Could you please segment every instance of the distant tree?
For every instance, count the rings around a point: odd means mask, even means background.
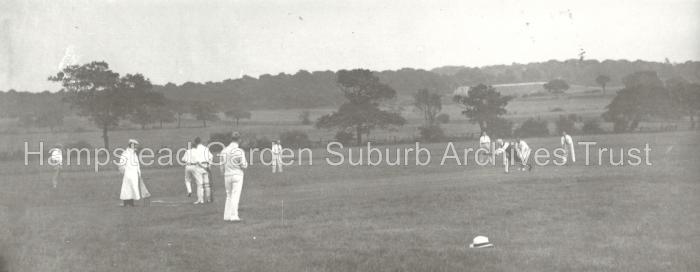
[[[503,96],[491,86],[481,84],[469,88],[466,96],[462,95],[454,95],[454,101],[464,105],[465,109],[462,113],[469,118],[472,123],[477,123],[482,131],[486,131],[494,120],[507,112],[505,108],[508,103],[513,97],[507,96]]]
[[[225,112],[225,115],[229,118],[234,119],[235,123],[236,128],[239,124],[239,120],[242,119],[249,119],[253,116],[251,112],[239,107],[235,108]]]
[[[514,131],[515,135],[519,137],[538,137],[545,136],[549,135],[549,131],[548,126],[546,121],[538,119],[530,118],[521,124],[521,126]]]
[[[634,131],[643,118],[652,116],[661,117],[671,117],[676,115],[677,111],[669,93],[655,72],[651,71],[640,71],[629,75],[623,78],[624,88],[619,91],[607,107],[607,111],[603,113],[603,118],[607,121],[614,123],[614,132]]]
[[[557,134],[561,134],[564,130],[568,133],[572,133],[575,131],[576,115],[564,116],[566,115],[560,115],[558,119],[556,120],[555,125],[555,126],[557,130]]]
[[[606,87],[607,83],[611,81],[611,79],[609,76],[605,75],[598,75],[595,80],[597,84],[601,86],[604,95],[606,92]]]
[[[446,124],[450,122],[450,115],[446,113],[442,113],[437,116],[436,115],[436,120],[442,124]]]
[[[674,78],[667,80],[666,85],[678,110],[681,114],[689,117],[691,129],[696,129],[696,124],[695,118],[700,112],[700,84],[696,83],[691,83],[681,78]]]
[[[338,111],[321,117],[317,120],[316,128],[338,128],[342,130],[351,129],[355,131],[358,145],[362,144],[362,134],[368,134],[374,128],[385,128],[391,126],[402,126],[406,120],[397,113],[385,111],[379,108],[380,102],[389,99],[394,98],[396,94],[395,90],[380,81],[371,71],[362,69],[350,70],[343,70],[337,72],[337,82],[340,89],[343,94],[348,101],[341,105]]]
[[[109,69],[109,65],[105,62],[99,62],[95,61],[87,64],[68,66],[54,76],[49,77],[50,81],[61,82],[66,94],[65,100],[71,103],[71,105],[79,110],[79,115],[87,117],[102,129],[102,135],[105,148],[109,148],[108,132],[110,128],[116,127],[120,121],[130,115],[143,102],[138,99],[152,91],[152,86],[149,80],[145,78],[140,74],[128,74],[122,77],[117,73]]]
[[[159,123],[159,128],[163,129],[163,124],[166,123],[171,123],[176,121],[175,114],[170,106],[166,104],[167,105],[163,105],[154,107],[154,109],[152,113],[154,118],[154,121]]]
[[[215,103],[210,102],[198,101],[193,103],[191,107],[191,111],[194,115],[197,120],[202,121],[203,127],[207,127],[207,121],[218,121],[220,117],[216,114],[217,112]]]
[[[304,125],[309,125],[313,122],[310,119],[310,112],[307,110],[305,110],[299,113],[299,118],[303,126]]]
[[[427,89],[419,89],[414,95],[414,107],[422,113],[425,122],[424,126],[427,127],[433,126],[435,123],[435,119],[437,115],[442,109],[441,99],[439,94],[429,92]]]
[[[50,108],[46,109],[39,114],[36,119],[36,125],[43,127],[48,127],[52,133],[55,129],[55,128],[63,124],[65,114],[63,111],[62,105],[57,105]]]
[[[189,102],[181,100],[170,100],[167,104],[168,108],[173,112],[176,118],[177,124],[177,128],[181,128],[181,124],[182,116],[185,114],[190,112],[192,106]]]
[[[553,79],[543,85],[544,89],[551,93],[560,93],[565,91],[569,89],[570,88],[569,84],[565,81],[561,79]]]
[[[153,92],[143,93],[139,99],[140,103],[129,116],[130,121],[141,126],[141,129],[145,129],[147,125],[158,121],[159,116],[157,116],[158,112],[158,108],[165,107],[165,99],[162,93]]]

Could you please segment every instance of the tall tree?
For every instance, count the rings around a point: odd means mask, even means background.
[[[568,83],[562,79],[553,79],[543,85],[544,89],[551,93],[558,93],[563,92],[569,89],[570,87]]]
[[[119,121],[130,115],[139,105],[139,98],[151,91],[152,86],[149,80],[138,74],[128,74],[122,77],[117,73],[110,70],[107,62],[96,61],[82,65],[74,65],[66,67],[54,76],[49,77],[49,81],[60,82],[66,93],[65,99],[75,108],[79,110],[78,114],[87,117],[102,129],[102,136],[105,148],[109,148],[108,130],[119,125]]]
[[[406,120],[397,113],[385,111],[379,108],[381,102],[395,97],[396,91],[387,85],[381,82],[371,71],[363,69],[356,69],[354,70],[342,70],[337,72],[337,83],[343,95],[348,101],[341,105],[338,111],[323,116],[318,119],[316,125],[317,128],[338,128],[342,130],[354,129],[358,146],[362,144],[362,134],[368,134],[373,128],[386,128],[392,126],[402,126]]]
[[[419,89],[414,95],[414,107],[423,114],[423,117],[425,122],[425,126],[432,126],[435,122],[435,118],[442,109],[441,98],[439,94],[429,92],[427,89]]]
[[[673,117],[677,112],[670,94],[654,71],[639,71],[631,74],[623,78],[624,88],[619,91],[608,106],[606,112],[603,113],[603,118],[607,121],[614,122],[614,131],[618,132],[631,131],[635,130],[643,118],[652,116],[661,117]]]
[[[461,112],[469,118],[471,122],[478,124],[482,132],[487,130],[492,123],[497,122],[498,117],[506,113],[505,107],[512,98],[509,96],[503,96],[493,87],[489,85],[480,84],[476,86],[470,87],[466,95],[464,94],[456,94],[453,98],[455,102],[465,105],[465,110]]]
[[[666,85],[677,108],[682,114],[688,116],[690,121],[690,128],[695,130],[696,124],[695,118],[700,112],[700,84],[696,83],[691,83],[681,78],[672,78],[666,81]]]
[[[609,76],[605,75],[598,75],[595,80],[597,84],[601,86],[604,95],[606,92],[606,87],[607,83],[611,81],[611,79]]]
[[[203,127],[207,127],[207,121],[215,121],[219,120],[217,113],[216,105],[211,102],[197,101],[192,104],[191,111],[194,114],[196,119],[203,122]]]
[[[233,119],[235,122],[235,126],[238,127],[240,118],[241,119],[249,119],[253,116],[251,112],[239,107],[235,108],[225,112],[225,115],[229,118]]]

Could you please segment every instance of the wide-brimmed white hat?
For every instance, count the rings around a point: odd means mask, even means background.
[[[489,242],[489,241],[488,237],[484,236],[477,236],[473,238],[473,242],[469,245],[469,248],[480,248],[493,247],[493,244]]]
[[[139,144],[139,142],[137,140],[133,139],[129,139],[128,143],[129,142],[131,144]]]

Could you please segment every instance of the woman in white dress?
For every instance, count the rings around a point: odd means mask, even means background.
[[[142,198],[147,198],[151,196],[141,179],[140,164],[138,157],[135,150],[135,149],[139,142],[130,138],[128,147],[123,152],[120,157],[119,166],[120,171],[123,175],[120,198],[123,202],[123,206],[134,206],[134,200],[139,200]]]

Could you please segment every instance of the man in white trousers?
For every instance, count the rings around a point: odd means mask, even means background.
[[[481,151],[480,156],[484,156],[484,154],[487,158],[487,163],[491,161],[491,140],[489,136],[487,135],[486,131],[482,131],[481,134],[479,141],[479,148],[485,151]]]
[[[529,163],[528,165],[528,161],[531,151],[531,150],[527,143],[523,140],[519,138],[517,138],[516,143],[516,150],[520,158],[521,162],[521,170],[524,171],[526,170],[526,166],[530,171],[532,167]]]
[[[195,164],[194,175],[197,185],[197,201],[193,204],[202,204],[206,202],[211,202],[211,190],[209,178],[209,168],[212,162],[213,156],[207,147],[202,144],[200,138],[196,137],[194,141],[195,148],[192,153],[193,154],[192,158]]]
[[[574,162],[575,164],[575,155],[574,144],[572,138],[566,131],[562,131],[561,144],[562,148],[564,149],[565,153],[564,163],[566,164],[568,161],[569,155],[573,164]]]
[[[283,172],[283,168],[281,157],[282,148],[279,140],[274,140],[276,141],[272,141],[271,154],[272,152],[272,173],[280,172],[281,173]]]
[[[238,145],[240,135],[235,131],[232,135],[232,140],[230,144],[222,150],[220,154],[221,158],[221,171],[223,172],[225,185],[226,195],[224,214],[224,221],[229,222],[240,222],[241,220],[238,213],[238,209],[244,177],[243,169],[246,169],[248,165],[246,160],[245,153]]]
[[[63,159],[63,155],[62,151],[63,147],[60,143],[55,146],[49,151],[50,155],[49,161],[49,165],[53,166],[54,170],[54,174],[52,178],[52,184],[53,188],[57,188],[57,184],[59,179],[60,179],[60,175],[62,167]]]
[[[192,193],[192,184],[193,180],[197,174],[196,168],[198,167],[194,159],[193,160],[194,154],[193,155],[194,149],[191,142],[187,142],[187,149],[184,153],[181,159],[183,164],[185,165],[185,182],[187,193],[187,197],[191,197]]]

